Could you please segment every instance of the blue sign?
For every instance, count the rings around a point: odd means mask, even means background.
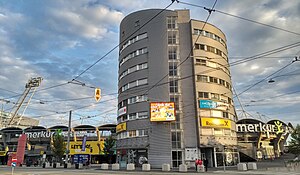
[[[16,162],[12,162],[11,165],[12,167],[16,167]]]
[[[199,104],[200,102],[200,108],[207,108],[211,109],[212,108],[216,108],[217,106],[217,102],[215,102],[211,100],[200,100]]]
[[[73,158],[73,163],[76,164],[80,163],[84,164],[89,161],[90,157],[90,155],[88,154],[75,154]]]

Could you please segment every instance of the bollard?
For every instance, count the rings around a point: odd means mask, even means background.
[[[112,170],[120,170],[120,165],[117,163],[113,164],[112,165]]]
[[[162,171],[170,171],[170,164],[163,164],[162,167]]]
[[[131,163],[132,164],[127,164],[127,170],[131,171],[134,170],[135,170],[135,165]]]
[[[248,168],[248,170],[257,170],[257,164],[253,162],[248,162],[247,166]]]
[[[102,165],[101,163],[101,169],[104,170],[108,170],[109,165],[107,163],[103,163]]]
[[[150,171],[151,169],[151,168],[150,164],[143,164],[142,167],[142,171]]]
[[[179,172],[187,172],[187,165],[183,164],[180,164],[179,167]]]
[[[246,163],[240,163],[238,164],[237,165],[237,169],[240,171],[247,171],[247,167]]]

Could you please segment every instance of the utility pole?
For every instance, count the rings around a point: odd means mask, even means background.
[[[64,159],[66,159],[65,163],[69,163],[69,158],[70,148],[69,150],[70,146],[70,139],[71,125],[71,121],[72,111],[69,111],[69,119],[68,130],[67,145],[66,158]]]

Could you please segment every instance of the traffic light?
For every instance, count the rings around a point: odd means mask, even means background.
[[[94,96],[97,103],[101,98],[101,89],[99,88],[95,88],[95,96]]]

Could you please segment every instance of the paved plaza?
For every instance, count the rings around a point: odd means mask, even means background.
[[[197,173],[193,171],[189,170],[191,171],[184,173],[174,172],[176,171],[170,172],[163,172],[160,170],[155,170],[148,172],[144,172],[136,170],[137,171],[123,171],[101,170],[97,168],[83,169],[69,169],[57,168],[59,169],[49,168],[45,169],[38,167],[17,167],[14,171],[14,175],[107,175],[105,174],[114,175],[129,174],[133,174],[140,175],[138,174],[149,175],[156,175],[160,174],[165,175],[182,174],[197,175],[195,174],[216,175],[220,174],[225,175],[252,175],[250,174],[257,175],[273,175],[277,174],[284,175],[300,175],[300,172],[290,172],[284,169],[278,169],[274,168],[272,171],[272,168],[267,170],[244,171],[243,172],[235,170],[228,170],[224,171],[220,169],[216,169],[203,173]],[[0,175],[10,175],[12,174],[11,169],[11,167],[6,167],[2,166],[1,168],[0,166]]]

